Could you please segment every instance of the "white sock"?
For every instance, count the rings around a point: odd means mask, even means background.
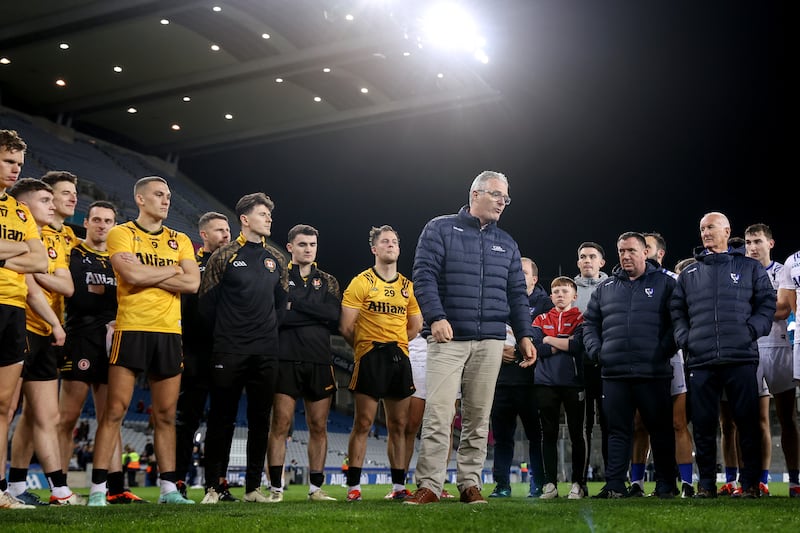
[[[26,491],[27,485],[27,481],[23,481],[19,482],[8,482],[8,488],[7,492],[13,496],[16,497]]]
[[[107,482],[103,482],[98,484],[92,483],[91,486],[90,490],[90,494],[99,493],[106,494],[107,492]]]
[[[356,484],[358,485],[348,487],[348,492],[354,490],[362,491],[361,490],[361,486],[360,484]]]
[[[311,484],[309,486],[309,494],[312,494],[322,489],[321,488],[321,487]]]
[[[401,484],[393,484],[393,491],[396,492],[401,491],[405,489],[405,486]]]
[[[51,494],[58,498],[64,498],[69,497],[72,493],[71,489],[67,486],[63,486],[59,487],[55,487],[51,488]]]
[[[167,494],[173,492],[177,491],[177,487],[174,482],[168,481],[162,479],[160,482],[160,493],[162,496]]]

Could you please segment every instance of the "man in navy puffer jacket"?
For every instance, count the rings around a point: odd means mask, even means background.
[[[704,248],[696,255],[697,262],[681,272],[671,303],[671,314],[674,322],[676,343],[683,351],[689,371],[689,399],[699,477],[697,498],[716,498],[716,438],[721,394],[725,389],[737,427],[743,465],[741,472],[743,497],[759,497],[759,477],[761,466],[761,443],[758,392],[756,373],[759,357],[756,339],[770,332],[776,307],[776,298],[768,275],[760,262],[746,256],[744,247],[729,249],[730,224],[724,213],[712,212],[702,216],[699,227]]]
[[[676,282],[655,263],[647,260],[647,244],[644,235],[636,232],[625,232],[618,238],[617,243],[621,267],[594,291],[584,314],[583,339],[589,359],[599,362],[603,381],[603,408],[607,416],[609,453],[605,487],[594,498],[619,498],[627,496],[625,482],[631,451],[634,414],[637,408],[650,435],[655,468],[656,496],[671,499],[677,490],[674,474],[676,470],[671,391],[672,368],[669,362],[676,350],[669,310],[669,304]]]
[[[462,431],[457,454],[457,481],[462,503],[486,503],[481,494],[481,472],[485,461],[490,413],[506,335],[506,322],[511,325],[524,359],[535,359],[535,349],[530,339],[532,333],[526,284],[522,271],[518,246],[509,234],[497,227],[497,222],[509,202],[507,178],[501,173],[486,171],[477,176],[470,187],[469,202],[458,214],[438,217],[427,223],[419,238],[413,269],[415,292],[425,323],[429,325],[426,377],[428,390],[421,437],[422,443],[416,470],[419,489],[405,504],[424,504],[438,501],[446,471],[451,423],[453,419],[457,392],[461,386]]]

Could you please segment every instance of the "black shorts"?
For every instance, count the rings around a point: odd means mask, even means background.
[[[62,380],[77,381],[93,384],[108,384],[108,354],[106,350],[106,331],[104,329],[96,332],[83,332],[72,335],[68,334],[64,345],[62,363],[60,369]]]
[[[4,305],[0,304],[0,367],[22,362],[25,358],[26,340],[26,326],[25,309],[10,305]]]
[[[333,366],[324,364],[296,361],[279,361],[278,368],[278,379],[275,392],[290,396],[296,399],[302,397],[308,401],[318,401],[333,395],[337,390],[334,373]]]
[[[362,356],[355,364],[352,378],[349,386],[349,390],[366,394],[376,399],[386,398],[401,399],[411,396],[416,390],[413,383],[413,376],[409,358],[396,343],[374,343],[374,348]]]
[[[61,358],[61,347],[53,346],[51,336],[44,336],[36,334],[30,331],[26,331],[26,340],[25,359],[22,374],[23,380],[30,381],[50,381],[58,379],[58,363]]]
[[[170,333],[135,331],[114,331],[109,358],[109,365],[115,365],[130,369],[136,373],[145,372],[149,375],[167,378],[181,374],[183,369],[182,340],[180,334]]]
[[[263,389],[268,389],[274,394],[278,364],[277,357],[251,354],[247,355],[217,352],[212,354],[211,389],[239,389],[247,385],[252,386],[256,383],[261,384]]]

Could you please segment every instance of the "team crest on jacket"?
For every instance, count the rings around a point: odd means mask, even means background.
[[[58,256],[58,254],[56,250],[52,247],[48,247],[47,253],[49,258],[53,260],[55,260]]]
[[[321,287],[321,280],[318,278],[314,278],[312,282],[312,285],[315,290],[319,290]]]
[[[79,360],[77,365],[80,370],[84,371],[88,370],[90,366],[90,361],[87,359],[83,358]]]
[[[274,272],[276,267],[276,264],[274,260],[270,258],[268,258],[264,260],[264,264],[265,268],[269,270],[270,272]]]
[[[178,244],[177,240],[173,239],[169,239],[168,241],[168,245],[171,249],[176,250],[178,249]]]
[[[24,210],[20,209],[17,209],[16,212],[17,216],[19,217],[22,222],[27,222],[27,216]]]
[[[654,289],[649,287],[648,287],[644,289],[645,294],[650,298],[652,298],[654,294]]]
[[[402,290],[401,288],[401,295],[405,298],[409,298],[409,293],[407,289],[403,288]]]
[[[740,277],[741,276],[737,273],[730,273],[730,276],[734,284],[738,284]]]

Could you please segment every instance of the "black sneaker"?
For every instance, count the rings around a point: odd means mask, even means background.
[[[632,483],[628,490],[627,497],[644,497],[645,495],[643,490],[641,486],[637,483]]]
[[[219,497],[219,501],[226,502],[236,502],[239,500],[230,493],[227,480],[223,480],[220,484],[218,490]]]
[[[759,487],[754,485],[747,489],[743,489],[741,497],[744,499],[749,499],[760,498],[762,493]]]
[[[715,487],[710,489],[705,488],[699,485],[696,492],[693,496],[694,499],[713,499],[717,498],[717,491]]]
[[[680,494],[680,498],[685,499],[691,498],[695,495],[695,491],[692,485],[688,483],[684,482],[681,487]]]
[[[678,492],[677,488],[674,482],[670,483],[658,482],[655,489],[653,495],[660,499],[673,499]]]
[[[176,481],[176,486],[178,491],[184,499],[188,499],[187,494],[187,487],[185,482],[181,480],[177,480],[179,481]]]
[[[591,497],[593,499],[621,499],[629,497],[627,492],[622,491],[622,492],[610,489],[606,486],[604,486],[599,493]]]

